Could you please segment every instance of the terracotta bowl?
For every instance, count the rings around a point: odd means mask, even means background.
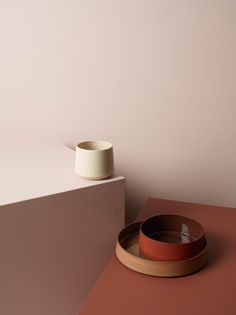
[[[203,227],[196,221],[190,218],[178,215],[160,215],[151,217],[143,222],[140,227],[139,240],[139,244],[140,252],[146,257],[153,260],[164,261],[174,261],[187,259],[197,255],[203,250],[206,242],[205,233]]]

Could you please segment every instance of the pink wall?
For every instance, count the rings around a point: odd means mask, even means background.
[[[85,139],[104,139],[114,142],[117,172],[127,177],[127,201],[131,216],[138,211],[146,198],[151,195],[166,198],[231,206],[236,206],[236,148],[235,144],[236,128],[236,58],[236,2],[232,0],[181,0],[177,1],[129,0],[77,0],[34,0],[30,1],[4,0],[0,2],[0,140],[17,141],[27,138],[43,138],[69,144]]]

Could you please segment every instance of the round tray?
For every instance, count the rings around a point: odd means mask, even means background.
[[[129,268],[133,270],[147,275],[163,277],[175,277],[187,275],[197,271],[198,270],[203,267],[207,260],[207,246],[205,243],[204,249],[200,253],[196,255],[191,258],[185,260],[171,261],[163,261],[151,260],[143,257],[139,252],[139,232],[142,222],[136,222],[125,227],[119,234],[116,246],[116,255],[120,262]]]

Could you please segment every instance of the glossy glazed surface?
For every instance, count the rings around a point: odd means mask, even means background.
[[[148,236],[155,240],[161,242],[177,244],[182,243],[180,244],[189,243],[195,241],[197,238],[193,236],[182,232],[176,231],[160,231],[151,234]]]
[[[143,222],[140,228],[140,242],[139,240],[140,250],[144,256],[154,260],[169,261],[184,260],[194,256],[201,252],[205,244],[205,235],[203,227],[196,221],[187,217],[169,214],[168,214],[151,217]]]

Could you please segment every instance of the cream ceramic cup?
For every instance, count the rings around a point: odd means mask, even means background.
[[[110,142],[103,141],[97,140],[99,141],[87,141],[79,143],[76,147],[76,151],[75,172],[83,178],[93,180],[97,180],[106,178],[112,175],[114,170],[113,146]]]

